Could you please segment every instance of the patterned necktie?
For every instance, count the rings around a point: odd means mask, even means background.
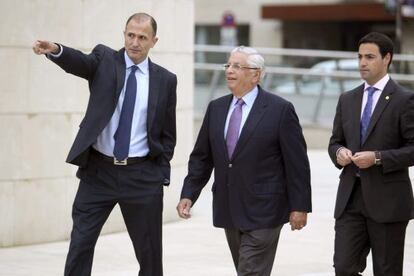
[[[232,156],[237,143],[240,130],[241,121],[242,117],[242,107],[244,103],[243,99],[238,99],[236,103],[236,105],[233,111],[229,120],[228,128],[226,136],[226,142],[228,153],[230,160]]]
[[[127,80],[123,103],[118,126],[114,136],[115,142],[114,150],[113,152],[116,159],[120,161],[124,160],[128,157],[130,144],[131,132],[132,121],[135,103],[136,98],[137,82],[135,75],[135,71],[139,68],[136,66],[132,66],[131,71],[129,75]]]
[[[373,97],[374,94],[377,89],[371,86],[367,88],[368,94],[368,96],[366,104],[364,108],[360,124],[361,145],[363,143],[366,137],[367,131],[371,116],[372,113]]]

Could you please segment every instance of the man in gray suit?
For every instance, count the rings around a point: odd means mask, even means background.
[[[311,198],[310,171],[305,142],[300,124],[292,104],[280,97],[263,90],[258,84],[264,73],[264,59],[254,49],[242,46],[234,49],[224,67],[227,84],[231,94],[212,101],[209,105],[195,145],[190,157],[188,169],[177,210],[180,217],[189,218],[190,210],[208,181],[214,167],[213,202],[213,224],[224,229],[238,276],[258,275],[267,276],[271,273],[280,232],[284,223],[289,222],[292,230],[299,230],[306,226],[307,213],[311,211]]]
[[[405,233],[408,221],[414,217],[414,207],[413,192],[408,171],[409,166],[414,165],[414,93],[400,86],[389,77],[388,71],[393,55],[393,42],[386,36],[379,33],[369,33],[360,40],[358,53],[360,74],[365,82],[357,88],[341,95],[338,104],[329,145],[329,155],[337,168],[342,169],[335,208],[335,244],[334,265],[337,276],[359,275],[366,268],[366,258],[371,248],[373,260],[374,276],[402,276]]]
[[[132,15],[127,21],[124,33],[125,47],[117,51],[103,45],[97,45],[89,55],[72,48],[46,41],[36,41],[33,46],[35,54],[46,54],[48,58],[67,72],[88,80],[90,92],[88,107],[66,162],[79,166],[77,176],[81,179],[73,206],[73,227],[70,246],[65,267],[65,276],[89,276],[91,273],[94,248],[102,227],[115,205],[119,205],[140,266],[139,276],[162,276],[162,230],[163,186],[169,184],[170,172],[170,163],[176,142],[176,125],[175,116],[177,80],[175,74],[152,62],[148,57],[149,50],[154,47],[158,39],[156,35],[157,25],[153,17],[142,12]]]

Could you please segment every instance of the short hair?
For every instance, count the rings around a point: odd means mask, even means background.
[[[362,44],[368,43],[372,43],[377,45],[381,54],[382,58],[384,58],[388,52],[389,54],[390,52],[390,61],[388,65],[388,67],[389,67],[392,61],[394,49],[394,45],[392,41],[389,37],[384,34],[376,32],[371,32],[366,35],[360,39],[358,43],[358,47]]]
[[[153,36],[156,36],[157,32],[157,24],[154,18],[150,15],[146,13],[135,13],[129,17],[126,23],[125,28],[131,20],[135,20],[138,22],[144,22],[150,20],[150,22],[153,32]]]
[[[247,62],[248,66],[254,67],[259,69],[260,71],[260,80],[262,80],[265,74],[265,62],[263,56],[259,54],[257,50],[253,48],[244,46],[238,46],[231,51],[231,54],[238,52],[242,53],[246,55],[247,55]]]

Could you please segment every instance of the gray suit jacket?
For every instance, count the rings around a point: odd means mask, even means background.
[[[342,146],[348,148],[354,153],[360,151],[381,151],[382,165],[360,170],[362,192],[366,208],[371,218],[380,223],[404,221],[414,218],[414,207],[413,192],[407,167],[414,165],[414,93],[400,86],[390,79],[383,91],[370,120],[366,138],[362,146],[360,140],[360,119],[363,90],[363,85],[341,95],[338,103],[328,150],[331,159],[335,166],[342,170],[340,178],[335,209],[335,218],[339,218],[344,210],[351,194],[358,168],[352,163],[343,168],[336,162],[336,152]]]

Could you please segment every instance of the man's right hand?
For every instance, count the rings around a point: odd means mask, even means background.
[[[176,208],[179,216],[182,218],[187,219],[191,217],[190,210],[192,205],[192,201],[190,199],[184,198],[182,199],[181,199]]]
[[[348,149],[344,147],[343,147],[339,149],[337,155],[337,163],[343,167],[344,167],[352,162],[352,152]]]
[[[60,49],[58,45],[52,42],[39,40],[36,40],[33,44],[32,48],[35,54],[39,55],[46,54],[58,54]]]

